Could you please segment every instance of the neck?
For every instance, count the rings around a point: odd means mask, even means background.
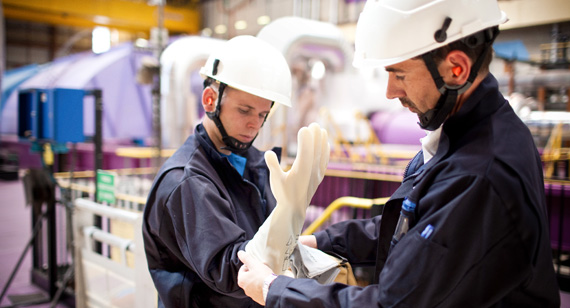
[[[458,96],[457,102],[452,111],[450,115],[456,114],[454,113],[458,112],[465,102],[471,95],[479,85],[486,76],[487,74],[483,75],[478,75],[475,79],[473,83],[469,88],[468,90]]]

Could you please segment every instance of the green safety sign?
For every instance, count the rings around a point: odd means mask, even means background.
[[[96,198],[98,202],[106,202],[110,204],[115,204],[116,199],[115,196],[115,183],[116,185],[115,178],[116,178],[114,173],[102,170],[97,170],[96,183],[96,187],[97,191]]]

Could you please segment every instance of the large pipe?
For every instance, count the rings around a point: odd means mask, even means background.
[[[128,211],[103,205],[84,198],[79,198],[74,201],[74,205],[79,208],[93,213],[93,214],[106,217],[114,220],[118,220],[126,222],[132,223],[138,218],[140,214],[138,213]]]
[[[329,3],[329,22],[336,25],[338,22],[338,0],[330,0]]]
[[[555,70],[541,71],[540,73],[532,75],[516,75],[514,78],[514,82],[515,88],[520,87],[542,87],[540,86],[549,87],[570,87],[570,70],[565,70],[561,69],[559,70]],[[508,86],[509,82],[509,76],[499,76],[497,79],[500,86]]]

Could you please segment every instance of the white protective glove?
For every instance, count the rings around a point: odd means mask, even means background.
[[[277,203],[276,207],[251,240],[246,246],[247,252],[266,264],[277,274],[283,274],[289,267],[289,257],[293,251],[303,227],[307,208],[313,196],[324,177],[330,154],[330,147],[326,130],[320,128],[319,124],[313,123],[306,127],[301,128],[298,133],[298,149],[297,156],[290,170],[285,173],[281,168],[275,153],[271,151],[265,152],[265,159],[270,172],[270,184]]]

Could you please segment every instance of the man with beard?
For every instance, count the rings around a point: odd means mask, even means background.
[[[359,67],[384,67],[389,74],[386,97],[399,99],[402,105],[418,115],[419,125],[429,133],[422,141],[422,149],[406,168],[402,184],[386,203],[382,215],[370,219],[344,221],[300,240],[303,244],[346,257],[352,265],[376,265],[376,282],[365,287],[336,284],[322,285],[312,280],[276,276],[265,266],[243,251],[238,254],[244,264],[238,276],[238,284],[258,303],[274,307],[560,307],[560,298],[552,261],[541,161],[529,130],[517,116],[499,91],[497,81],[489,71],[493,42],[499,31],[497,26],[507,20],[495,0],[368,0],[359,18],[356,30],[354,64]]]

